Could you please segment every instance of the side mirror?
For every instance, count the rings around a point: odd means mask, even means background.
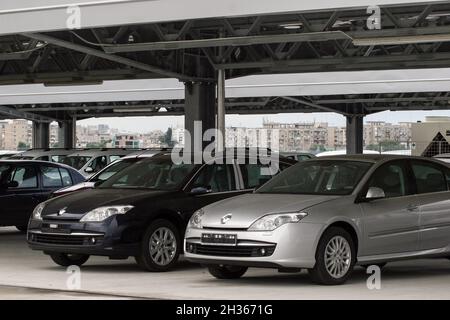
[[[194,187],[190,192],[191,195],[200,195],[207,194],[212,192],[211,187],[207,186],[209,187]]]
[[[95,170],[91,167],[87,167],[84,171],[87,173],[93,173],[94,171]]]
[[[368,200],[372,200],[381,199],[386,197],[384,190],[380,188],[376,187],[370,187],[368,190],[365,198]]]

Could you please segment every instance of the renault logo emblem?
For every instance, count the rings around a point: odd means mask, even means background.
[[[229,214],[225,215],[225,216],[221,218],[221,224],[226,224],[230,219],[231,221],[232,215],[233,214]]]
[[[60,216],[61,216],[66,213],[66,211],[67,207],[64,208],[60,210],[59,211],[57,215]]]

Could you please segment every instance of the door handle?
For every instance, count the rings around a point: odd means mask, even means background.
[[[409,205],[406,209],[409,211],[417,211],[419,209],[419,205]]]

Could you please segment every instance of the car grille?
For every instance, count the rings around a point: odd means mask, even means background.
[[[190,253],[202,255],[214,256],[237,257],[258,257],[271,256],[274,252],[276,245],[264,246],[238,246],[216,245],[209,245],[194,243],[186,243],[186,251]]]
[[[86,245],[100,245],[103,239],[103,236],[96,236],[74,235],[52,234],[29,234],[29,241],[36,243],[44,244],[65,245],[81,246]]]

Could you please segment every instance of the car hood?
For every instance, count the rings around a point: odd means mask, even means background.
[[[58,195],[64,194],[81,190],[86,189],[90,189],[94,188],[95,184],[96,183],[92,182],[86,181],[88,182],[84,182],[80,183],[67,187],[60,189],[54,192],[53,194],[57,196]]]
[[[89,189],[65,195],[52,199],[47,202],[42,214],[44,216],[51,216],[54,218],[69,219],[78,217],[98,207],[113,205],[136,205],[145,200],[165,194],[171,193],[167,191],[139,190],[133,189]],[[63,213],[59,218],[58,213],[63,209]]]
[[[249,227],[258,219],[265,215],[273,213],[294,212],[298,212],[312,206],[320,203],[338,198],[340,196],[313,195],[277,194],[262,194],[255,193],[251,194],[247,194],[231,198],[208,206],[204,208],[205,214],[202,219],[202,225],[206,228],[227,228],[245,229]],[[228,214],[232,214],[232,218],[224,224],[221,223],[221,218]]]

